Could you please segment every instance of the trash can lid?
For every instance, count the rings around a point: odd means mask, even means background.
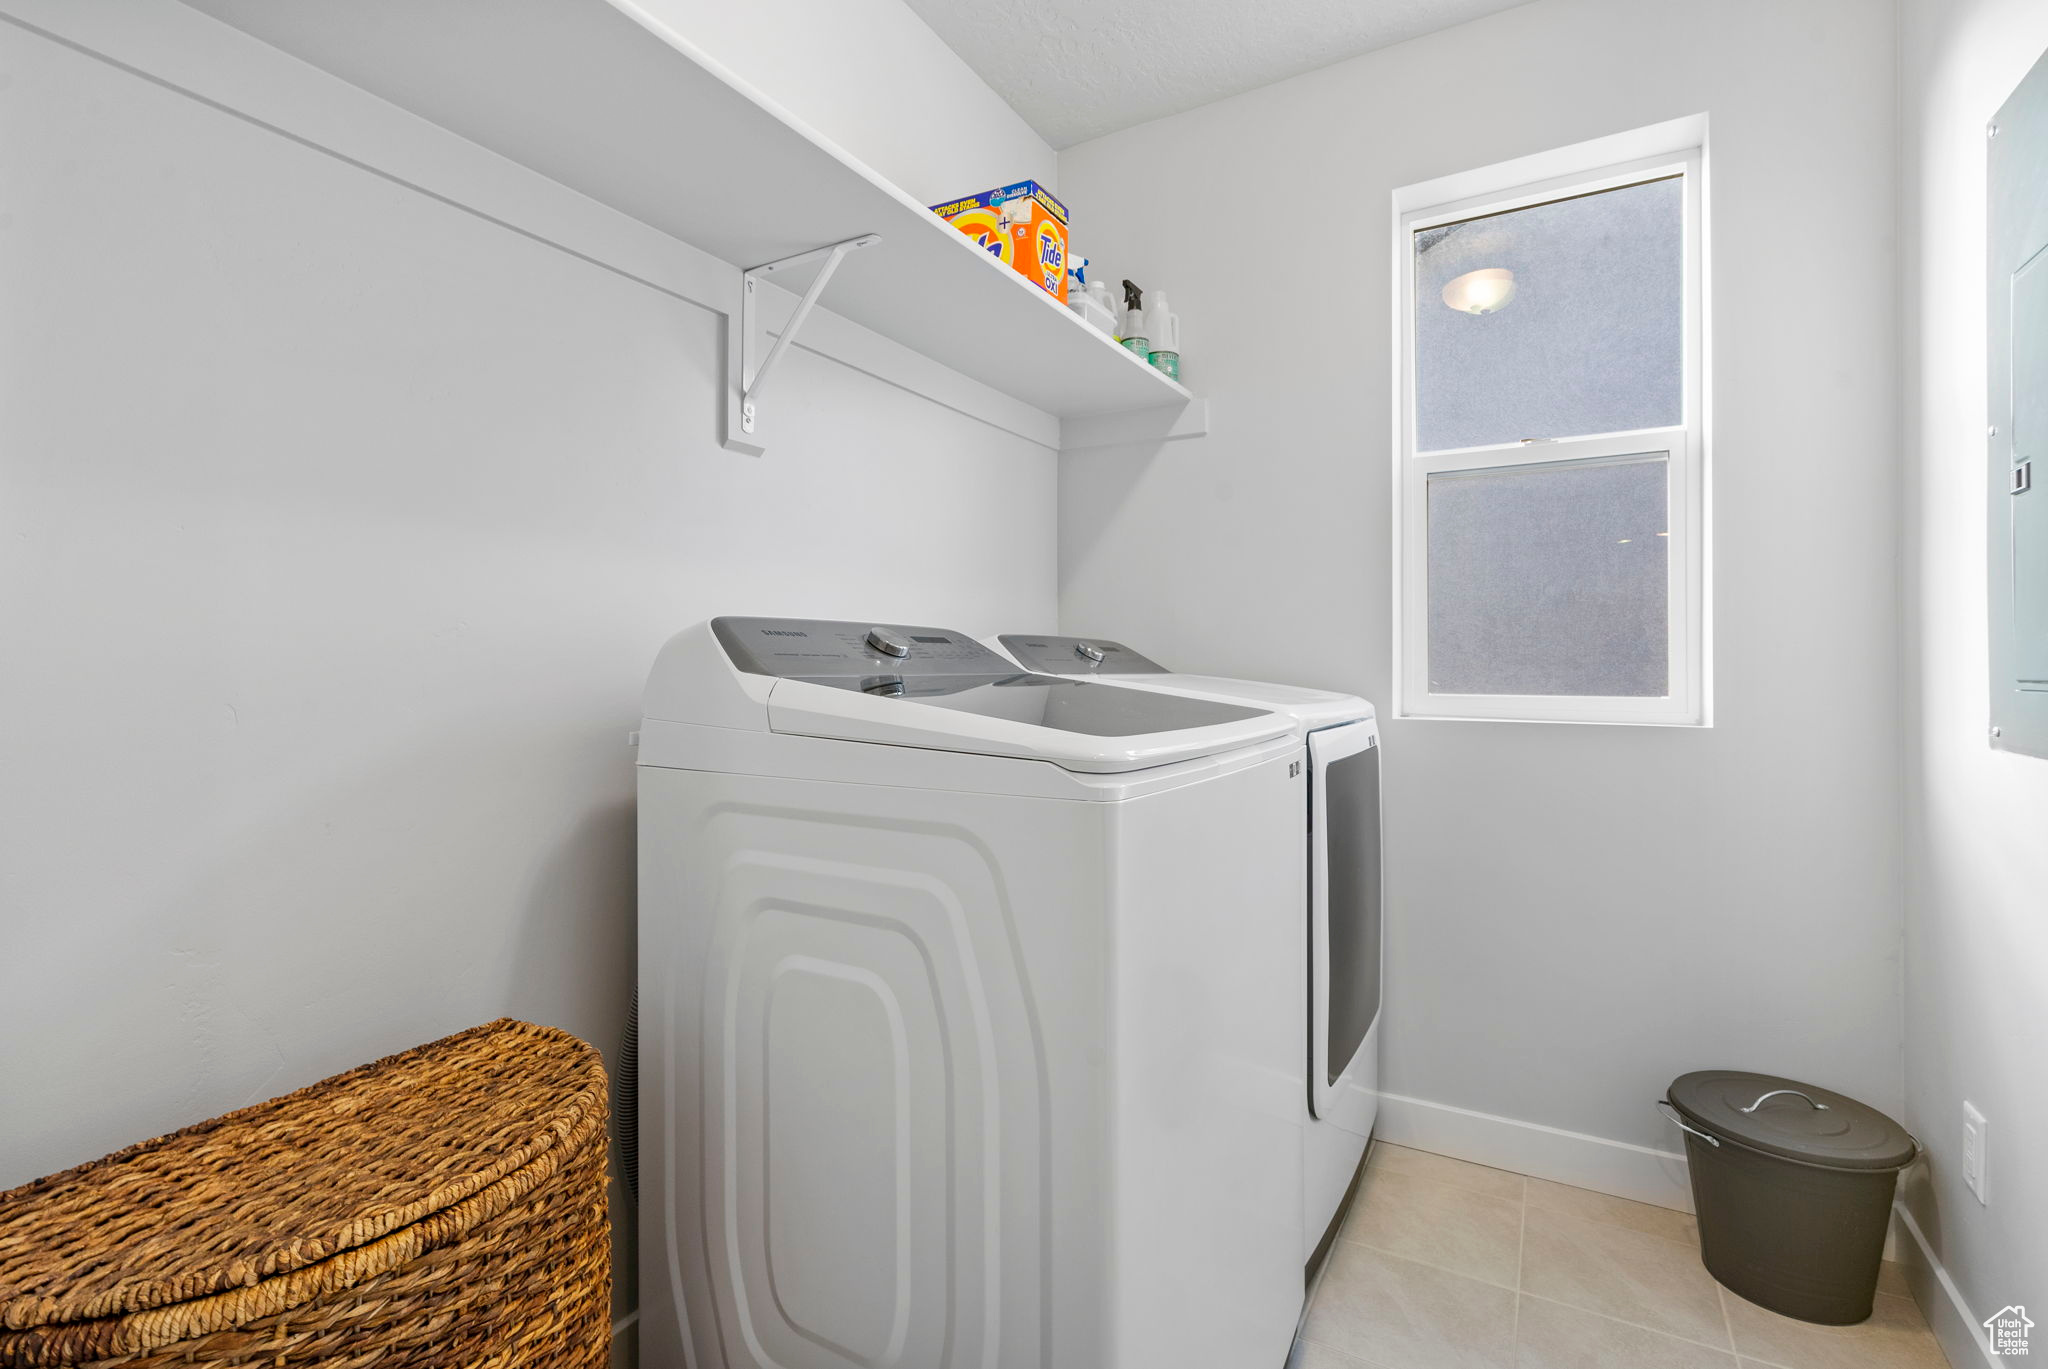
[[[1918,1148],[1914,1138],[1895,1121],[1873,1108],[1838,1093],[1782,1077],[1739,1071],[1696,1071],[1677,1078],[1668,1091],[1669,1102],[1692,1123],[1753,1149],[1814,1165],[1840,1169],[1879,1170],[1900,1168],[1912,1161]]]

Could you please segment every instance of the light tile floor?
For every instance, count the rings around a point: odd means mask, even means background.
[[[1831,1328],[1793,1321],[1722,1290],[1699,1262],[1694,1220],[1685,1214],[1385,1144],[1375,1144],[1351,1212],[1329,1258],[1290,1369],[1948,1369],[1896,1266],[1886,1264],[1873,1317],[1857,1327]]]

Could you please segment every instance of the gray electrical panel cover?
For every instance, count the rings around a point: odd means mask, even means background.
[[[2048,758],[2048,56],[2031,69],[1989,128],[1989,502],[1990,716],[1993,746]]]

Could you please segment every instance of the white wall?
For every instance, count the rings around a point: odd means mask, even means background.
[[[939,621],[981,633],[1054,613],[1054,459],[1049,452],[798,349],[785,362],[774,447],[755,460],[719,448],[720,316],[0,20],[0,566],[0,920],[0,1188],[503,1013],[560,1025],[612,1052],[624,1023],[633,956],[633,756],[627,745],[647,665],[670,632],[720,611]],[[458,180],[473,165],[499,196],[518,178],[487,155],[421,125],[398,140]],[[531,176],[524,204],[553,223],[611,221],[591,203]],[[277,58],[270,93],[318,89],[323,112],[375,103]],[[917,528],[915,556],[878,545],[873,530],[885,517]]]
[[[704,52],[924,203],[937,203],[1027,178],[1054,186],[1055,152],[902,0],[747,0],[635,0],[638,6],[699,45]]]
[[[1831,1085],[1895,1113],[1901,1105],[1898,684],[1896,610],[1893,18],[1886,0],[1545,0],[1063,152],[1061,190],[1113,273],[1166,289],[1184,320],[1187,381],[1212,396],[1212,435],[1200,443],[1064,457],[1060,484],[1062,628],[1120,636],[1176,666],[1327,685],[1390,700],[1390,191],[1402,186],[1705,110],[1711,118],[1717,712],[1712,730],[1396,721],[1386,725],[1390,909],[1386,1084],[1395,1094],[1640,1146],[1675,1147],[1649,1104],[1678,1072],[1712,1066],[1764,1069]],[[1560,1139],[1397,1104],[1388,1115],[1419,1140],[1492,1132],[1497,1162],[1525,1161]],[[1646,1158],[1609,1148],[1617,1166]]]
[[[1907,947],[1907,1124],[1932,1148],[1932,1162],[1908,1195],[1917,1224],[1968,1305],[1971,1324],[2011,1303],[2048,1304],[2048,1025],[2048,761],[1991,750],[1987,743],[1985,125],[2048,44],[2048,9],[2036,0],[1905,0],[1901,12],[1905,275],[1906,607],[1909,765]],[[1990,1119],[1990,1206],[1980,1206],[1960,1180],[1961,1103],[1973,1101]]]

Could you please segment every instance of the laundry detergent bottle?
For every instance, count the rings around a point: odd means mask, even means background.
[[[1165,294],[1154,291],[1151,304],[1144,310],[1146,322],[1144,329],[1150,348],[1147,358],[1152,366],[1176,381],[1180,375],[1180,319],[1171,311]]]

